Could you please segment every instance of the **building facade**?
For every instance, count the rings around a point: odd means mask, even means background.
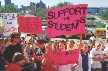
[[[91,14],[96,14],[101,12],[102,11],[108,9],[105,7],[88,7],[88,13]]]
[[[1,0],[0,2],[0,8],[1,6]]]
[[[5,5],[7,5],[11,4],[11,0],[5,0]]]

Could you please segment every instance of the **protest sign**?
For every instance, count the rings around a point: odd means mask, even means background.
[[[11,36],[9,35],[13,32],[18,32],[17,18],[17,13],[0,13],[0,17],[2,21],[2,29],[4,36]]]
[[[2,27],[2,20],[0,20],[0,27]]]
[[[81,4],[77,5],[71,5],[60,7],[61,8],[49,9],[47,11],[47,30],[48,34],[47,32],[48,37],[52,37],[59,36],[65,34],[84,34],[85,32],[86,14],[87,16],[87,6],[89,5],[85,4]]]
[[[79,49],[74,49],[76,50],[64,51],[52,51],[51,54],[51,59],[53,64],[56,65],[63,65],[72,64],[78,61],[79,55]]]
[[[42,34],[42,18],[38,17],[23,17],[19,16],[18,18],[19,28],[20,33],[21,32],[33,34]]]

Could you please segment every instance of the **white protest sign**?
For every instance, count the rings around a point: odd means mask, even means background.
[[[0,13],[0,17],[2,20],[2,29],[4,36],[8,36],[13,32],[18,32],[17,18],[17,13]]]
[[[108,25],[106,25],[106,38],[108,38]]]

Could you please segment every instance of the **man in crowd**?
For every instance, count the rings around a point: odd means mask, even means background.
[[[101,67],[101,62],[103,57],[102,52],[99,50],[101,45],[100,43],[96,43],[95,45],[95,49],[94,47],[90,52],[91,62],[91,66],[92,70],[90,71],[103,71],[101,69],[102,65]]]
[[[5,62],[8,66],[9,63],[12,63],[12,59],[13,55],[17,52],[23,53],[22,49],[19,42],[20,40],[20,35],[18,33],[14,32],[10,35],[11,41],[10,39],[11,44],[8,46],[7,47],[4,52],[3,54],[5,61]]]
[[[37,40],[37,48],[35,48],[35,52],[34,57],[36,59],[37,69],[36,71],[41,71],[42,69],[41,70],[42,63],[42,59],[45,57],[43,57],[45,49],[44,50],[45,45],[43,44],[45,44],[45,40],[40,38],[40,39]]]

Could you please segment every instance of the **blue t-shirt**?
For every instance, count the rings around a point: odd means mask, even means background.
[[[88,52],[86,55],[82,54],[82,65],[83,71],[88,71]]]

